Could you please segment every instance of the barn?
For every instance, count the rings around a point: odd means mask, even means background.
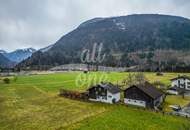
[[[112,104],[120,101],[120,91],[121,91],[119,87],[118,86],[111,83],[103,83],[99,84],[88,89],[89,96],[89,100],[94,101],[103,102]]]
[[[146,83],[137,85],[134,85],[130,87],[125,90],[124,91],[124,103],[130,105],[134,105],[140,107],[150,108],[153,109],[157,108],[163,103],[165,96],[165,94],[161,91],[155,87],[151,84],[147,82]]]

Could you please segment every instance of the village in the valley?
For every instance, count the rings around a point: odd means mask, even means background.
[[[91,0],[0,0],[0,130],[190,130],[190,0]]]
[[[113,104],[120,104],[131,106],[135,106],[141,108],[146,108],[150,110],[161,111],[159,112],[164,112],[162,109],[162,105],[163,105],[167,96],[174,95],[178,96],[180,98],[190,97],[190,77],[183,75],[179,76],[175,78],[171,79],[171,83],[170,87],[165,87],[162,83],[158,83],[152,84],[145,80],[144,77],[143,73],[139,73],[135,74],[129,74],[129,75],[128,79],[122,81],[123,84],[126,84],[131,85],[126,88],[124,90],[122,85],[115,84],[108,82],[102,82],[98,84],[91,86],[88,90],[87,88],[86,92],[81,93],[74,91],[64,90],[60,90],[60,96],[61,96],[73,99],[79,100],[99,102]],[[173,111],[169,113],[165,112],[168,114],[186,117],[186,118],[190,117],[190,100],[189,103],[184,106],[183,107],[178,104],[173,104],[169,106]],[[157,73],[157,75],[163,76],[165,74],[161,73]],[[137,78],[135,79],[131,79],[132,75]],[[131,81],[131,80],[135,80],[136,81]],[[85,72],[83,73],[87,73],[89,72]]]

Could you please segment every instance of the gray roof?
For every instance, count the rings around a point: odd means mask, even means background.
[[[181,76],[179,76],[175,78],[171,79],[171,81],[179,79],[189,79],[190,81],[190,77],[189,77],[185,75]]]
[[[155,99],[164,95],[164,92],[163,92],[157,88],[155,87],[151,84],[147,82],[146,83],[137,85],[133,85],[132,87],[135,87],[136,87],[145,93],[150,97],[153,99]],[[131,87],[129,88],[128,89],[132,88]]]
[[[155,87],[151,84],[147,82],[145,84],[139,85],[137,87],[147,94],[154,99],[158,98],[159,97],[164,95],[164,92],[163,92],[157,88]]]
[[[102,83],[98,85],[104,88],[113,94],[118,93],[122,90],[119,88],[120,87],[111,83]]]

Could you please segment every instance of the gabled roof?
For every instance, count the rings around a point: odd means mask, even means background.
[[[159,97],[164,95],[164,92],[163,92],[155,87],[151,84],[147,82],[146,83],[137,85],[134,85],[129,88],[124,91],[126,91],[132,87],[136,87],[142,91],[146,94],[153,99],[155,99]]]
[[[100,84],[99,84],[88,89],[90,89],[94,87],[98,87],[99,86],[109,91],[110,93],[115,94],[120,92],[122,90],[119,88],[120,87],[111,83],[102,83]]]
[[[119,88],[120,87],[111,83],[103,83],[101,84],[100,85],[100,86],[106,89],[110,92],[114,94],[120,92],[122,90]]]
[[[190,77],[189,77],[185,75],[181,76],[179,76],[175,78],[171,79],[171,81],[179,79],[189,79],[190,81]]]

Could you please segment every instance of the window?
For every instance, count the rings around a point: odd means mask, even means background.
[[[160,104],[159,100],[158,102],[157,100],[155,103],[156,106]]]
[[[112,98],[112,96],[110,95],[107,97]]]
[[[185,88],[185,82],[184,84],[180,84],[181,89],[182,88]]]
[[[104,96],[102,96],[102,99],[106,99],[106,97]]]
[[[106,92],[102,92],[102,96],[106,96]]]
[[[178,80],[178,86],[180,86],[180,80]]]

